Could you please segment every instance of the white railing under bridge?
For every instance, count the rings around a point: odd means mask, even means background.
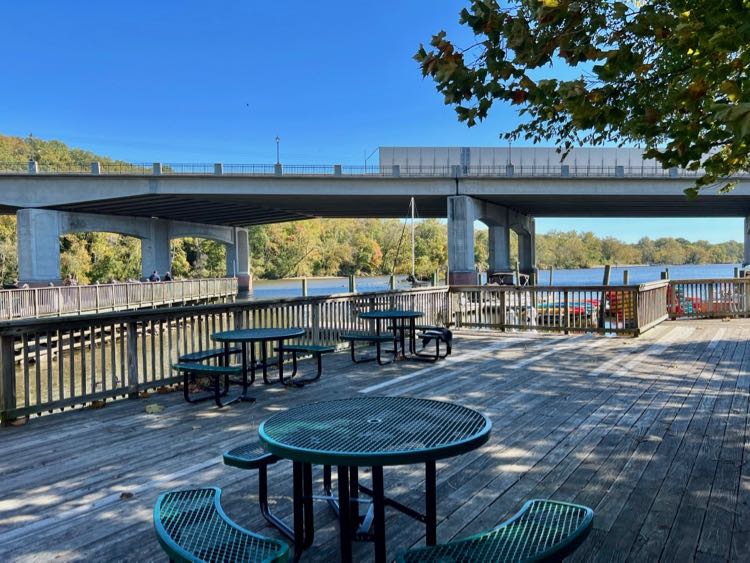
[[[67,286],[57,286],[0,290],[0,320],[25,319],[145,308],[207,300],[235,298],[237,291],[237,278],[203,278],[161,282],[141,282]]]

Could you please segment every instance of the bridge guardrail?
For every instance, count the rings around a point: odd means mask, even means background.
[[[397,177],[418,178],[425,177],[448,178],[474,177],[481,178],[544,177],[575,178],[587,177],[608,178],[694,178],[703,174],[703,170],[665,169],[656,166],[631,166],[619,165],[607,166],[557,165],[524,165],[436,166],[357,166],[330,164],[308,165],[212,163],[93,163],[85,164],[75,163],[55,164],[15,162],[0,162],[0,175],[66,175],[201,176],[300,176]],[[742,174],[732,178],[747,178],[750,174]]]

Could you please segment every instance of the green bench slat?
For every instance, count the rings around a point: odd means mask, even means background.
[[[594,514],[590,508],[584,506],[561,502],[545,500],[532,500],[527,502],[515,516],[490,531],[446,544],[408,550],[400,553],[397,558],[398,563],[419,563],[438,562],[443,563],[473,561],[501,561],[505,562],[528,561],[560,561],[578,548],[588,534],[592,526]]]
[[[262,466],[266,466],[277,462],[280,458],[271,453],[266,451],[262,444],[258,440],[239,446],[228,451],[223,454],[223,460],[225,465],[236,467],[243,469],[257,469]]]
[[[284,345],[283,350],[286,351],[309,352],[310,353],[326,353],[335,352],[336,349],[335,346],[313,345],[293,344],[295,345]],[[276,346],[273,350],[277,351],[280,349]]]
[[[339,335],[342,340],[354,341],[369,342],[389,342],[393,340],[393,334],[361,333],[346,333]]]
[[[222,357],[225,353],[223,348],[214,348],[190,353],[179,356],[178,360],[181,362],[187,362],[200,361],[213,358]],[[241,353],[241,348],[237,347],[230,347],[229,352],[231,354]]]
[[[223,375],[227,374],[232,375],[242,374],[242,367],[238,365],[236,366],[219,366],[196,363],[178,363],[171,366],[178,371],[186,371],[197,374],[204,375]]]
[[[227,563],[239,561],[254,562],[287,562],[290,548],[283,542],[262,536],[245,529],[234,523],[224,512],[220,505],[221,489],[214,487],[200,489],[171,491],[160,495],[156,503],[153,516],[155,529],[159,543],[171,560],[182,562],[201,562],[206,561]]]

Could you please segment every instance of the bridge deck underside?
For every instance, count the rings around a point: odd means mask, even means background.
[[[161,195],[152,195],[79,203],[55,207],[60,210],[117,215],[152,217],[237,226],[305,219],[313,217],[349,218],[403,218],[408,214],[409,194],[401,196],[280,196],[274,195],[252,196],[218,196],[204,197]],[[478,199],[508,207],[520,213],[537,217],[735,217],[750,215],[750,197],[701,196],[696,200],[672,196],[576,196],[480,195]],[[444,197],[423,197],[416,197],[418,216],[424,218],[445,218],[448,200]]]

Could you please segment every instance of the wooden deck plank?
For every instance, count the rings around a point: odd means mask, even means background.
[[[318,399],[350,396],[378,384],[370,394],[403,394],[456,401],[487,413],[495,424],[490,442],[479,450],[438,464],[439,539],[446,540],[493,526],[532,496],[590,501],[599,513],[595,529],[574,560],[641,560],[747,560],[750,556],[750,525],[749,410],[750,321],[693,321],[663,324],[638,340],[513,334],[505,336],[458,334],[453,361],[432,366],[403,362],[383,367],[353,366],[344,354],[333,354],[319,383],[302,389],[255,385],[252,390],[259,403],[234,405],[220,411],[208,404],[186,405],[178,394],[152,396],[148,399],[116,401],[99,410],[81,410],[32,419],[26,427],[0,429],[5,455],[0,463],[0,557],[4,561],[39,560],[160,560],[164,557],[154,538],[150,518],[155,496],[166,488],[215,484],[225,489],[225,509],[241,524],[269,535],[279,536],[258,514],[256,474],[222,466],[220,453],[257,433],[257,423],[277,410]],[[315,506],[316,541],[302,561],[338,560],[337,521],[322,502]],[[423,500],[423,469],[412,467],[388,468],[385,479],[389,494],[419,508]],[[397,513],[387,510],[388,556],[394,557],[398,548],[423,543],[423,526]],[[291,516],[290,463],[284,461],[272,467],[270,482],[273,509],[285,519]],[[355,560],[372,560],[371,544],[355,544]],[[161,414],[147,415],[142,411],[147,402],[167,407]],[[321,486],[320,470],[315,470],[316,488]]]

